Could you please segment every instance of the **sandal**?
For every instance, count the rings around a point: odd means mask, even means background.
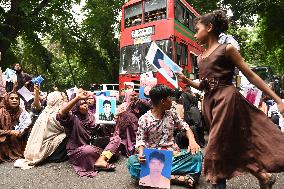
[[[96,167],[95,165],[95,171],[103,171],[110,172],[114,171],[116,167],[112,164],[108,163],[107,163],[105,167]]]
[[[180,184],[188,186],[186,187],[192,188],[194,187],[195,181],[193,177],[189,175],[173,175],[174,178],[170,180],[174,183],[176,184]]]
[[[276,176],[273,174],[270,175],[272,176],[269,176],[268,180],[265,182],[259,182],[260,189],[268,189],[266,188],[272,189],[272,186],[275,184],[276,180]]]

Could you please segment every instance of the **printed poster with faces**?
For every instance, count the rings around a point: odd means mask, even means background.
[[[154,87],[157,83],[157,78],[155,78],[153,77],[153,73],[151,72],[147,72],[140,75],[140,81],[139,98],[142,99],[149,99],[149,92],[153,86]]]
[[[115,124],[114,116],[116,115],[116,99],[115,97],[97,96],[96,101],[96,110],[97,110],[95,115],[96,117],[96,123],[99,124]]]
[[[148,186],[158,188],[170,188],[171,171],[172,167],[172,163],[173,151],[165,150],[161,150],[155,149],[145,148],[143,152],[144,157],[145,155],[146,162],[141,164],[141,171],[140,176],[139,185],[146,186]]]

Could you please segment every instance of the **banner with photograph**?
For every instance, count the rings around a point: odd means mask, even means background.
[[[77,93],[78,89],[76,86],[72,88],[66,90],[67,95],[69,100],[71,99],[72,95]]]
[[[153,73],[151,72],[147,72],[140,75],[140,80],[139,97],[141,99],[149,99],[149,92],[153,86],[155,86],[157,83],[157,78],[154,78]]]
[[[141,165],[141,171],[140,176],[139,185],[160,188],[170,188],[171,171],[172,167],[172,163],[173,151],[166,150],[162,150],[145,148],[143,152],[143,154],[146,158],[146,162],[142,164]]]
[[[95,96],[101,96],[110,97],[111,92],[109,91],[95,91],[93,92],[97,95]]]
[[[97,110],[95,115],[96,117],[96,123],[99,124],[115,124],[114,116],[116,115],[116,99],[117,98],[113,97],[97,96],[96,101],[96,110]]]
[[[244,90],[244,96],[247,100],[248,101],[252,104],[257,107],[259,107],[260,100],[262,95],[262,91],[255,87],[256,86],[251,85],[247,85]]]
[[[182,68],[180,67],[169,58],[158,46],[155,42],[152,42],[152,43],[146,57],[146,60],[158,70],[167,80],[169,82],[176,88],[178,88],[178,82],[177,73],[181,72],[182,70]]]

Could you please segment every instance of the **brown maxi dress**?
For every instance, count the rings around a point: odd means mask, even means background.
[[[205,92],[204,99],[204,115],[206,124],[210,127],[210,131],[208,145],[206,149],[204,161],[204,169],[206,180],[215,183],[224,179],[228,179],[243,172],[256,172],[260,171],[275,172],[280,172],[284,171],[284,135],[265,114],[247,101],[239,92],[232,83],[233,73],[235,67],[231,60],[226,57],[226,43],[218,47],[206,58],[199,61],[200,78],[201,80],[200,87]]]

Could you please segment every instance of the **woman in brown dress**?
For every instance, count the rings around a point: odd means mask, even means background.
[[[218,10],[204,15],[198,18],[195,26],[196,30],[195,37],[199,43],[208,47],[206,51],[199,56],[200,83],[196,83],[190,80],[181,73],[179,76],[181,80],[195,88],[205,92],[204,99],[204,116],[207,124],[210,128],[209,140],[204,159],[204,169],[206,180],[211,181],[213,188],[226,188],[226,180],[241,173],[248,172],[254,175],[259,181],[260,188],[265,189],[270,189],[275,182],[275,176],[269,173],[284,171],[284,134],[278,129],[275,126],[266,115],[248,102],[239,92],[232,83],[234,68],[238,67],[251,83],[255,85],[266,94],[275,100],[282,115],[284,115],[284,104],[280,98],[266,85],[264,81],[249,68],[237,50],[230,44],[218,44],[218,37],[221,32],[225,32],[228,28],[228,20],[224,12]]]

